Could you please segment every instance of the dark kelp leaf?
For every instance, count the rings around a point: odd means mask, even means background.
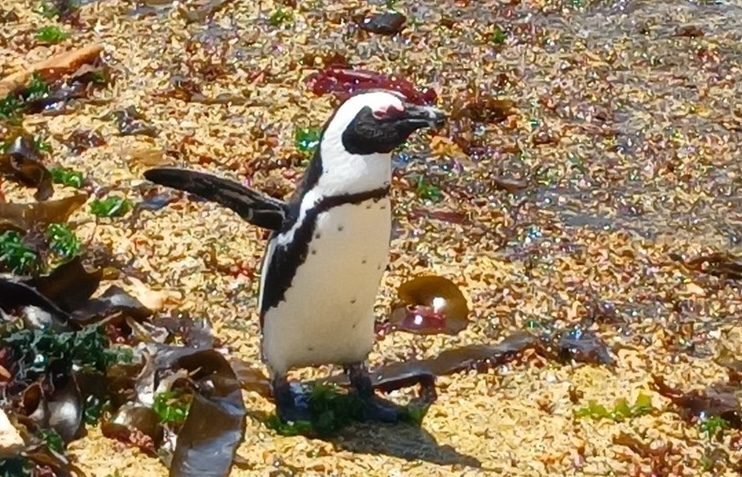
[[[420,334],[435,334],[439,333],[455,335],[467,327],[469,311],[467,301],[460,289],[451,281],[443,277],[435,276],[419,276],[401,285],[398,290],[398,296],[404,302],[394,308],[390,317],[390,325],[393,330],[397,330]]]
[[[188,347],[202,349],[214,348],[215,339],[211,324],[207,318],[195,320],[189,316],[180,316],[176,318],[172,317],[160,317],[152,321],[154,325],[163,328],[170,333],[180,337],[184,345]]]
[[[418,369],[410,368],[403,372],[389,373],[383,369],[377,370],[372,376],[374,389],[386,393],[401,389],[415,386],[419,386],[419,400],[426,404],[431,404],[437,400],[437,391],[435,385],[435,374]]]
[[[29,307],[33,307],[37,310],[34,313],[34,321],[30,317],[26,317],[27,321],[41,322],[46,325],[50,325],[55,331],[68,331],[73,328],[70,322],[70,316],[47,298],[42,295],[35,289],[23,283],[17,282],[11,277],[0,277],[0,309],[8,313],[20,308],[27,312]],[[37,323],[30,323],[33,325],[39,324]]]
[[[606,344],[598,335],[591,331],[582,330],[579,326],[575,328],[561,332],[557,337],[554,344],[559,358],[566,361],[572,360],[576,362],[595,363],[610,365],[614,364],[614,360],[610,354]]]
[[[50,449],[44,444],[30,447],[21,454],[38,466],[45,466],[51,469],[55,477],[85,477],[86,475],[81,469],[74,465],[63,455]],[[40,475],[47,475],[45,474],[37,474]]]
[[[115,111],[111,113],[116,120],[117,126],[121,135],[144,135],[152,137],[157,137],[157,130],[152,126],[147,123],[143,115],[139,112],[135,106],[130,106],[125,109]]]
[[[88,271],[83,264],[81,256],[77,256],[72,259],[60,265],[49,274],[24,281],[26,285],[32,287],[55,304],[61,309],[69,313],[83,306],[97,290],[103,275],[103,269]]]
[[[180,431],[169,475],[173,477],[227,477],[230,473],[238,446],[243,439],[246,423],[246,411],[242,397],[240,385],[232,368],[225,358],[215,350],[202,350],[196,353],[184,356],[177,360],[175,366],[192,372],[198,371],[194,376],[197,390],[193,398],[189,413]]]
[[[70,363],[60,360],[56,360],[50,364],[49,375],[52,391],[48,398],[49,418],[49,425],[68,443],[78,437],[83,429],[84,401]]]
[[[11,173],[22,183],[30,187],[36,187],[37,191],[34,197],[40,201],[46,200],[54,194],[51,172],[44,166],[40,157],[35,148],[33,141],[26,136],[20,135],[11,143],[5,154],[0,155],[0,168],[7,173]]]
[[[93,130],[85,129],[77,129],[68,136],[65,141],[69,146],[71,151],[75,154],[79,154],[89,149],[102,146],[106,144],[106,141],[101,134]]]
[[[76,378],[81,391],[84,396],[102,403],[106,399],[110,400],[111,409],[117,410],[125,404],[136,400],[135,384],[138,375],[142,368],[142,363],[114,363],[109,365],[105,373],[91,372],[77,373]]]
[[[670,400],[677,406],[685,410],[693,417],[720,417],[729,423],[729,425],[737,429],[742,428],[742,420],[740,412],[740,406],[736,396],[737,388],[725,383],[717,383],[704,390],[696,390],[685,392],[668,386],[662,376],[653,376],[653,385],[657,392]]]
[[[503,190],[509,193],[513,194],[520,191],[526,189],[529,185],[528,181],[509,178],[503,177],[493,177],[490,179],[495,189]]]
[[[720,252],[698,257],[685,262],[685,266],[690,269],[716,276],[727,277],[733,279],[742,279],[742,259],[731,254]]]
[[[407,19],[405,15],[398,12],[391,11],[389,12],[377,13],[364,17],[357,18],[356,21],[361,29],[373,33],[384,35],[394,35],[402,31]]]
[[[0,202],[0,230],[15,229],[23,232],[27,231],[37,224],[47,225],[51,223],[65,223],[71,215],[87,201],[87,195],[82,193],[56,200],[51,200],[43,202],[23,203],[14,203]]]
[[[136,320],[142,320],[152,316],[152,311],[147,308],[140,302],[118,286],[115,285],[110,287],[99,297],[89,301],[81,308],[72,313],[73,320],[83,324],[88,324],[96,322],[106,318],[116,313],[120,313]]]
[[[272,394],[269,379],[261,370],[249,365],[243,361],[236,358],[230,358],[229,362],[235,374],[243,389],[254,392],[267,399],[272,399]]]
[[[371,374],[375,388],[387,392],[408,385],[420,384],[424,388],[431,377],[449,375],[462,371],[473,369],[481,370],[501,365],[514,360],[530,349],[539,349],[540,343],[538,338],[527,332],[517,332],[495,345],[471,345],[443,351],[435,358],[392,363],[373,370]],[[328,382],[344,385],[348,384],[348,378],[343,374],[320,380],[316,382]]]
[[[142,451],[152,454],[162,443],[164,436],[164,429],[161,424],[159,415],[152,409],[148,407],[134,404],[126,404],[119,409],[111,419],[101,425],[101,431],[106,437],[139,447]]]
[[[36,382],[27,387],[23,392],[21,399],[21,403],[24,415],[28,417],[33,423],[42,428],[49,427],[49,417],[50,413],[47,400],[42,386],[40,382]]]

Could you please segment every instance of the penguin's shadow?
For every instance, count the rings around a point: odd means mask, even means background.
[[[378,455],[384,455],[410,461],[419,460],[438,465],[453,465],[480,468],[482,463],[476,458],[468,455],[462,454],[449,445],[442,445],[437,442],[434,436],[422,428],[411,424],[397,424],[357,423],[345,429],[336,436],[322,439],[331,443],[336,449],[365,454]]]
[[[433,436],[423,428],[410,423],[387,424],[375,422],[356,422],[329,436],[321,436],[300,434],[309,439],[318,440],[331,443],[335,449],[356,453],[394,457],[410,461],[423,461],[438,465],[453,465],[480,468],[482,463],[474,457],[460,453],[451,446],[439,444]],[[248,411],[249,416],[261,422],[266,422],[268,417],[262,411]]]

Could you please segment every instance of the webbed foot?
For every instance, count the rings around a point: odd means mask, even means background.
[[[291,385],[285,377],[275,377],[272,382],[272,389],[278,417],[285,422],[312,421],[312,416],[310,410],[308,399],[308,395],[300,390],[294,390]]]
[[[362,401],[364,406],[363,413],[363,420],[368,421],[387,423],[398,423],[404,421],[407,414],[406,408],[376,395],[373,386],[369,373],[364,363],[355,363],[345,367],[345,372],[348,376],[352,387],[353,387]]]

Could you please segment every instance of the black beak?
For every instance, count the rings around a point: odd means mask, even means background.
[[[405,106],[405,111],[399,120],[414,129],[417,129],[427,127],[436,128],[442,126],[446,120],[446,116],[443,111],[431,106],[423,106],[407,104]]]

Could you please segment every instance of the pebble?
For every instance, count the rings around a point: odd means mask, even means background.
[[[8,417],[4,411],[0,408],[0,459],[12,458],[18,455],[25,446],[23,439],[15,428],[11,423]]]

